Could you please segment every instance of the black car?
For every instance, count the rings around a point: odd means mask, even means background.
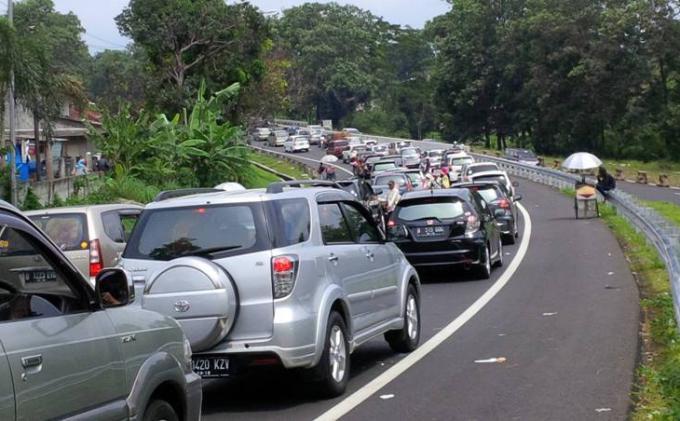
[[[482,181],[478,182],[454,184],[453,188],[463,188],[478,192],[488,204],[494,216],[500,225],[501,234],[504,244],[514,244],[519,235],[518,226],[518,213],[517,202],[522,199],[521,195],[517,194],[513,197],[501,181]]]
[[[502,244],[500,231],[489,207],[478,192],[465,189],[440,189],[409,192],[404,195],[387,222],[387,237],[401,249],[410,263],[418,270],[429,268],[462,265],[476,270],[480,278],[486,279],[490,277],[492,265],[502,266],[503,259]]]

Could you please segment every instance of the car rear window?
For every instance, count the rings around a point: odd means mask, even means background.
[[[423,199],[404,201],[399,204],[397,211],[397,218],[404,221],[414,221],[428,219],[440,219],[440,220],[457,218],[463,216],[469,209],[468,205],[463,201],[458,198],[429,198]]]
[[[460,166],[471,163],[473,162],[473,158],[468,157],[464,157],[462,158],[453,158],[451,161],[451,165]]]
[[[487,165],[477,165],[468,169],[467,171],[467,175],[469,175],[482,172],[491,171],[498,171],[498,167],[494,164],[489,164]]]
[[[477,190],[481,197],[488,203],[494,202],[495,201],[499,199],[500,197],[497,190],[490,186],[488,187],[484,187]]]
[[[64,251],[84,250],[89,249],[86,215],[83,213],[65,213],[63,214],[33,215],[29,217],[38,227],[46,233],[49,238],[53,240],[60,249]]]
[[[503,175],[484,175],[486,176],[482,176],[474,177],[474,180],[479,181],[497,181],[503,183],[504,185],[507,181]]]
[[[390,181],[394,181],[398,186],[402,186],[406,184],[407,180],[406,176],[398,175],[387,175],[385,176],[379,176],[375,178],[374,185],[387,185]]]
[[[390,162],[391,163],[376,163],[374,166],[374,170],[382,171],[387,170],[395,169],[397,168],[395,164]]]
[[[244,204],[216,205],[162,209],[144,211],[129,241],[124,253],[125,258],[166,261],[202,250],[224,248],[223,252],[216,252],[210,256],[246,254],[265,249],[269,242],[265,227],[261,204]]]

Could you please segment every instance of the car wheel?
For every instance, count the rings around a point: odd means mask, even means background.
[[[179,419],[173,407],[167,402],[163,400],[153,400],[144,412],[143,421],[178,421]]]
[[[478,266],[478,279],[489,279],[491,275],[491,271],[490,250],[488,243],[484,249],[483,262],[480,262]]]
[[[503,243],[501,238],[499,236],[498,245],[498,258],[495,264],[496,267],[502,267],[503,265]]]
[[[517,227],[516,226],[516,222],[513,222],[513,229],[511,233],[509,234],[503,235],[503,243],[505,244],[512,245],[516,243],[516,239],[518,235]]]
[[[394,351],[404,353],[411,352],[416,349],[419,343],[421,331],[420,313],[419,302],[415,287],[409,284],[406,300],[406,307],[404,311],[404,325],[402,329],[388,332],[385,334],[385,338],[389,345]]]
[[[311,375],[316,387],[315,389],[320,397],[327,398],[331,398],[336,397],[344,393],[348,382],[350,369],[349,344],[346,325],[339,313],[332,311],[329,317],[323,351],[321,358],[318,365],[311,369]]]

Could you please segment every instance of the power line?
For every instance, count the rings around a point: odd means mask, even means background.
[[[122,45],[119,43],[113,42],[103,38],[97,36],[91,33],[86,31],[85,35],[97,40],[111,45],[116,47],[123,48],[127,48],[126,46]]]

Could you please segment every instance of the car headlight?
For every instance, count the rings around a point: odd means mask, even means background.
[[[192,352],[191,345],[188,339],[189,338],[184,337],[183,349],[184,357],[184,361],[185,369],[188,371],[193,371],[192,358]]]

